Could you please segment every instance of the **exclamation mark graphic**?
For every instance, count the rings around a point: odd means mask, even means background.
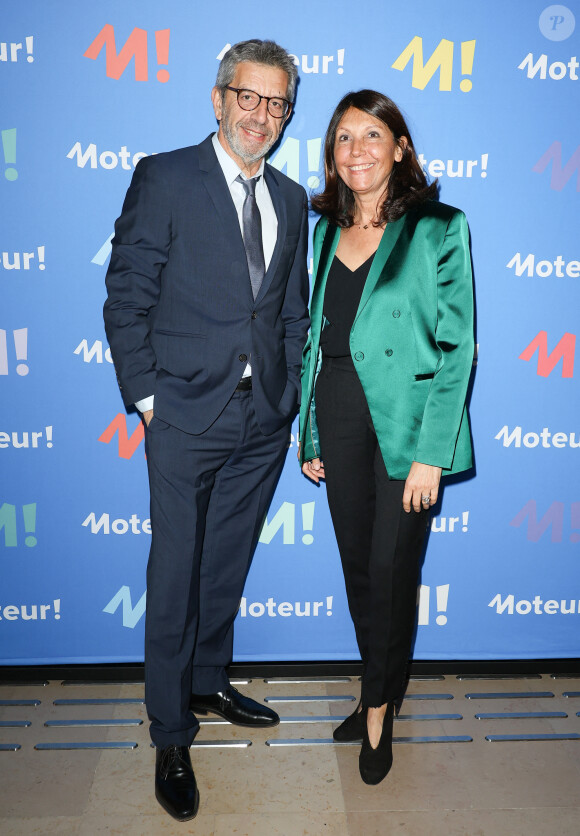
[[[5,171],[5,177],[10,181],[15,181],[18,177],[18,171],[11,165],[16,163],[16,128],[8,129],[1,132],[5,162],[9,166]]]
[[[418,608],[418,626],[427,626],[429,623],[430,595],[430,587],[427,585],[420,585],[418,588],[417,600]]]
[[[37,246],[38,260],[38,266],[40,270],[45,270],[45,246]]]
[[[167,65],[169,60],[169,46],[170,32],[169,28],[164,30],[159,30],[155,32],[156,46],[158,65]],[[162,83],[164,83],[168,81],[170,77],[169,71],[165,69],[159,69],[157,72],[157,80]]]
[[[308,546],[314,542],[313,534],[307,533],[313,529],[313,525],[315,502],[302,503],[302,516],[304,533],[302,537],[302,542]]]
[[[0,375],[8,375],[8,367],[7,344],[7,335],[6,330],[1,329],[0,332]]]
[[[60,616],[61,600],[59,599],[54,599],[53,603],[54,609],[54,616],[55,620],[60,620],[61,614]]]
[[[479,175],[483,178],[486,178],[487,176],[488,154],[486,153],[481,155],[481,175]]]
[[[333,596],[327,596],[326,600],[327,606],[327,616],[332,616],[332,614]]]
[[[576,531],[572,531],[569,538],[571,542],[575,543],[580,542],[580,502],[572,502],[571,505],[571,525],[572,529],[576,529]]]
[[[33,36],[27,36],[25,39],[26,44],[27,58],[27,62],[31,63],[34,62],[33,51]]]
[[[438,613],[445,613],[447,610],[449,591],[449,584],[436,586],[437,608]],[[447,616],[443,614],[439,614],[436,618],[436,623],[440,626],[447,624]]]
[[[461,42],[461,62],[462,74],[469,77],[472,73],[476,40],[472,40],[470,41]],[[472,81],[468,78],[463,78],[460,83],[460,88],[462,92],[469,92],[472,88]]]
[[[344,64],[344,59],[345,49],[337,49],[337,74],[343,74],[344,70],[343,66]]]
[[[51,426],[47,426],[45,427],[46,439],[46,443],[48,448],[52,448],[53,446],[53,440],[52,442],[53,434],[53,429],[52,424]]]
[[[36,530],[36,503],[23,505],[23,512],[25,532],[29,536],[26,536],[25,541],[26,546],[33,547],[37,545],[37,540],[34,535]]]
[[[468,511],[464,511],[463,513],[462,511],[462,518],[463,522],[462,529],[463,533],[468,531],[468,523],[469,513]]]
[[[308,167],[310,171],[318,172],[320,168],[321,138],[317,138],[315,139],[307,140]],[[319,176],[316,174],[308,177],[307,184],[312,189],[317,188],[320,184]]]
[[[14,330],[14,341],[17,361],[27,361],[27,328]],[[26,362],[19,362],[16,368],[17,375],[26,376],[29,372],[29,368]]]

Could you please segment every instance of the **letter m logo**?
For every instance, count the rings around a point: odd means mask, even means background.
[[[131,60],[135,58],[135,81],[148,81],[147,30],[134,28],[121,50],[117,54],[114,27],[110,24],[106,24],[85,52],[83,56],[95,60],[105,46],[106,73],[107,77],[119,80]]]
[[[129,587],[124,584],[103,609],[103,613],[114,614],[120,606],[122,609],[122,622],[124,627],[134,629],[136,625],[142,617],[145,612],[146,604],[146,593],[145,591],[134,607],[132,606],[131,591]]]
[[[580,191],[580,147],[579,145],[563,168],[562,165],[562,143],[556,140],[546,151],[531,170],[538,173],[543,173],[550,163],[552,163],[550,186],[551,189],[561,191],[567,183],[572,177],[575,171],[577,173],[576,186],[576,191]]]
[[[532,542],[538,542],[547,529],[551,526],[551,542],[562,542],[564,511],[564,503],[555,501],[551,504],[544,516],[538,519],[537,512],[537,505],[535,500],[529,500],[511,521],[509,526],[516,527],[520,527],[527,518],[527,539]]]
[[[144,438],[144,428],[142,422],[136,427],[131,436],[128,435],[127,423],[125,414],[119,412],[101,435],[98,440],[105,443],[109,443],[113,438],[116,433],[118,433],[118,454],[120,458],[130,459]]]
[[[395,70],[403,71],[411,59],[413,60],[412,71],[412,87],[423,90],[439,68],[440,77],[439,90],[444,91],[450,91],[452,87],[453,59],[454,47],[453,41],[442,39],[427,62],[423,64],[423,39],[416,35],[391,66]]]
[[[548,354],[548,336],[546,331],[540,331],[524,351],[519,355],[519,359],[529,361],[537,350],[538,354],[538,363],[537,374],[544,377],[548,377],[559,361],[563,358],[562,369],[562,377],[573,378],[576,335],[566,332],[550,354]]]

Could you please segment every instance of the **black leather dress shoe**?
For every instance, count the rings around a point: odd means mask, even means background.
[[[187,746],[170,745],[170,746],[156,750],[155,796],[161,805],[171,816],[180,821],[192,820],[197,815],[199,804],[199,793],[191,762],[189,750]]]
[[[269,708],[243,695],[231,685],[227,690],[209,695],[192,694],[190,704],[190,710],[196,714],[205,715],[210,711],[217,714],[234,724],[246,727],[272,727],[278,725],[280,721],[279,715]]]
[[[357,706],[357,710],[343,721],[333,732],[333,739],[338,742],[349,742],[361,740],[362,741],[367,722],[367,709],[363,708],[359,711]]]

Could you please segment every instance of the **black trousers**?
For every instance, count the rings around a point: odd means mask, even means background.
[[[286,457],[290,428],[289,424],[270,436],[263,436],[257,424],[251,391],[235,393],[218,419],[202,435],[187,434],[154,416],[145,434],[151,498],[152,541],[147,573],[147,598],[145,636],[145,696],[152,740],[157,747],[190,745],[199,727],[198,721],[189,710],[191,693],[208,694],[224,690],[230,684],[224,668],[232,661],[233,625],[260,531]]]
[[[389,701],[400,702],[404,694],[407,668],[416,616],[416,604],[420,562],[428,521],[428,511],[405,513],[401,504],[405,481],[389,479],[380,450],[365,396],[351,358],[325,358],[316,383],[316,409],[322,455],[325,469],[328,500],[343,568],[349,607],[363,664],[362,701],[364,707],[377,707]]]

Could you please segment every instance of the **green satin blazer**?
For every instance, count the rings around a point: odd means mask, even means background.
[[[472,274],[466,216],[455,208],[429,200],[386,226],[368,275],[350,335],[350,351],[365,394],[389,478],[406,479],[413,460],[443,468],[444,473],[456,473],[472,467],[472,447],[465,400],[474,355]],[[315,381],[320,365],[320,336],[323,325],[323,305],[326,282],[341,232],[321,217],[314,232],[314,284],[310,308],[311,330],[303,355],[300,424],[301,462],[325,456],[319,445],[314,398]]]

